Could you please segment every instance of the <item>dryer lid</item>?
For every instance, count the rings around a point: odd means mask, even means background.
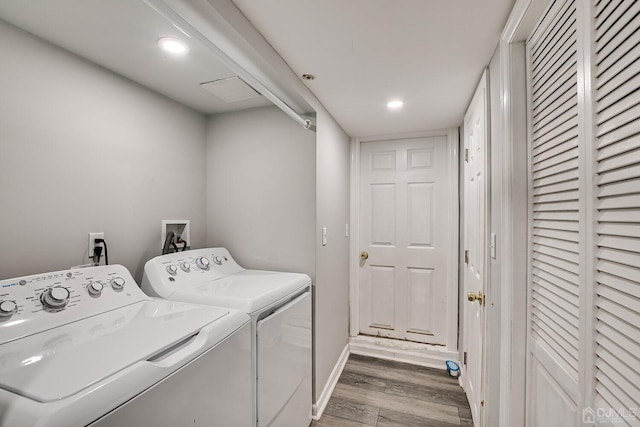
[[[232,308],[250,314],[257,312],[310,285],[312,280],[306,274],[253,270],[244,270],[244,271],[211,281],[205,282],[195,286],[175,291],[169,298],[176,300],[194,302]]]
[[[38,402],[49,402],[69,397],[138,362],[147,360],[200,331],[203,327],[227,315],[229,311],[219,308],[156,300],[140,302],[69,324],[0,345],[0,387]]]

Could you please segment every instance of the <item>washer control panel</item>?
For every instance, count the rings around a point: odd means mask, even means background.
[[[177,252],[156,257],[148,261],[145,265],[142,288],[147,295],[168,298],[177,289],[196,285],[238,273],[244,270],[233,259],[226,248],[206,248],[204,249],[194,249],[187,252]]]
[[[47,273],[0,281],[0,344],[34,333],[55,327],[140,301],[148,299],[140,289],[126,268],[120,265],[108,265]]]

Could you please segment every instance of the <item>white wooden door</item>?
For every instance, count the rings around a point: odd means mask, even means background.
[[[485,72],[465,116],[464,127],[465,165],[464,172],[464,214],[463,212],[465,249],[464,272],[464,294],[465,298],[464,317],[464,350],[466,354],[466,364],[463,371],[465,388],[470,405],[475,426],[482,426],[483,363],[484,311],[486,274],[487,220],[486,212],[487,206],[487,121],[486,76]]]
[[[448,217],[449,196],[447,192],[447,136],[437,136],[361,143],[360,198],[360,250],[368,254],[368,258],[360,261],[359,288],[359,322],[361,334],[387,337],[424,343],[445,345],[448,330],[447,289],[449,280],[446,261],[448,242],[456,233]]]

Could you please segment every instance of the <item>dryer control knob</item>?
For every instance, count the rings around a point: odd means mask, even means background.
[[[191,268],[191,264],[188,262],[182,262],[180,265],[181,269],[186,272],[189,272]]]
[[[124,279],[120,277],[116,277],[110,281],[110,283],[113,289],[118,290],[124,289],[123,288],[125,284],[125,280]]]
[[[168,273],[172,275],[176,275],[178,271],[178,269],[176,265],[172,264],[168,266],[167,265],[166,269]]]
[[[42,293],[40,298],[41,302],[45,307],[53,309],[62,308],[68,304],[70,296],[70,293],[68,289],[60,286],[49,288]]]
[[[210,269],[209,268],[210,264],[209,260],[205,257],[198,257],[196,260],[196,265],[200,268],[204,270]]]
[[[100,282],[91,282],[87,287],[89,294],[96,296],[100,295],[104,287],[102,283]]]
[[[4,300],[6,301],[0,301],[0,317],[8,317],[16,313],[18,308],[17,305],[14,301],[8,300]]]
[[[222,258],[219,256],[215,256],[213,259],[213,260],[217,265],[221,265],[222,263]]]

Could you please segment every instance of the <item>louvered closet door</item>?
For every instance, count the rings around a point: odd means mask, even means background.
[[[596,294],[595,405],[603,410],[599,415],[617,419],[617,425],[639,426],[640,402],[640,59],[640,2],[633,0],[595,1],[596,25],[596,143],[596,238],[597,250]]]
[[[532,225],[530,238],[529,359],[529,389],[528,416],[529,426],[576,426],[576,406],[578,391],[579,330],[579,252],[580,236],[578,127],[576,1],[554,1],[528,42],[529,85],[531,139],[530,152],[530,184]]]

